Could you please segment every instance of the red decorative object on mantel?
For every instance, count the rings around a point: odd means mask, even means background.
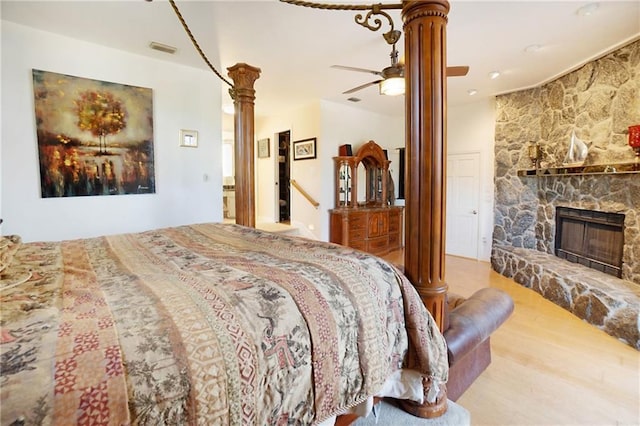
[[[636,125],[628,127],[629,141],[628,139],[629,146],[633,148],[637,157],[640,157],[640,125]]]

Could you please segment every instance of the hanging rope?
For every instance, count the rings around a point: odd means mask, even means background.
[[[200,47],[198,43],[189,28],[187,24],[174,1],[175,0],[168,0],[174,10],[184,29],[192,42],[192,43],[202,58],[209,67],[218,77],[232,88],[234,87],[233,84],[223,77],[221,74],[211,63]]]
[[[376,14],[382,14],[388,17],[391,22],[389,15],[379,10],[386,9],[401,9],[403,4],[385,4],[365,5],[329,4],[309,2],[300,0],[280,0],[281,2],[294,5],[318,9],[331,10],[352,10],[350,11],[372,10]],[[195,48],[209,68],[223,81],[232,88],[235,86],[229,81],[214,67],[200,47],[177,6],[174,0],[168,0]],[[379,29],[380,22],[375,29],[361,22],[356,19],[356,22],[374,31]],[[393,41],[387,40],[392,45],[397,40]],[[367,18],[371,15],[371,11]],[[393,30],[393,22],[391,26]]]

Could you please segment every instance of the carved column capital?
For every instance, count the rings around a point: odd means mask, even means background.
[[[245,63],[239,63],[227,68],[229,77],[234,81],[234,88],[239,89],[247,88],[252,89],[255,82],[259,77],[261,72],[261,68],[254,67]]]
[[[436,16],[447,20],[447,16],[450,9],[449,1],[445,0],[403,0],[402,16],[405,25],[415,19],[427,16]]]
[[[259,78],[261,71],[259,68],[243,63],[239,63],[235,65],[227,68],[229,77],[234,81],[234,87],[229,90],[230,95],[234,101],[240,101],[241,97],[244,102],[255,101],[255,96],[254,83]]]

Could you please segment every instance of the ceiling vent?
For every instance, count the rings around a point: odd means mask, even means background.
[[[151,42],[149,45],[150,48],[156,50],[166,53],[170,54],[174,54],[177,50],[175,47],[156,42]]]
[[[360,102],[361,100],[360,98],[354,97],[350,97],[348,98],[347,99],[347,100],[355,103],[356,102]]]

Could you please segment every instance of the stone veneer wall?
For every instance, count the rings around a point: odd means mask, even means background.
[[[630,125],[640,124],[640,39],[621,48],[541,87],[500,96],[496,98],[497,112],[495,149],[495,200],[493,246],[509,246],[533,249],[553,254],[555,233],[555,207],[560,206],[598,210],[625,214],[625,243],[623,255],[623,278],[640,284],[640,174],[525,177],[517,177],[517,170],[532,168],[527,149],[531,143],[538,143],[542,149],[541,167],[561,166],[568,147],[571,133],[574,129],[577,136],[589,145],[589,154],[584,165],[634,162],[635,156],[628,144],[627,130]]]

